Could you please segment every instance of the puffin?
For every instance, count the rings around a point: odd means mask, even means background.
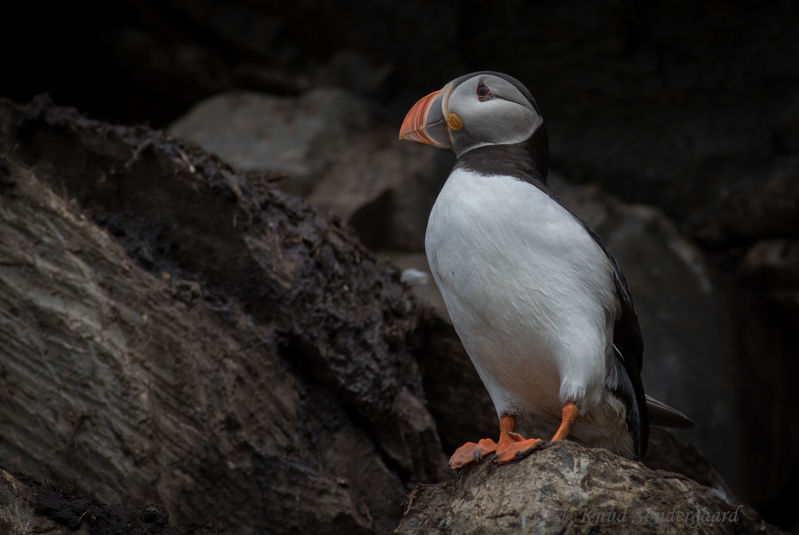
[[[493,454],[495,463],[506,463],[525,457],[547,442],[539,438],[528,438],[516,432],[517,421],[528,418],[556,429],[551,442],[571,438],[590,446],[603,447],[631,459],[641,459],[646,451],[650,425],[690,428],[695,423],[678,410],[646,395],[642,384],[643,341],[631,294],[620,268],[595,231],[559,201],[547,184],[549,146],[543,116],[531,92],[517,79],[501,72],[481,71],[460,76],[414,103],[401,125],[398,138],[453,151],[457,159],[430,212],[425,235],[425,250],[429,266],[455,329],[495,407],[499,423],[499,439],[486,438],[459,446],[448,462],[453,471]]]

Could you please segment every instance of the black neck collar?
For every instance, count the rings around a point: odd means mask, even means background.
[[[455,163],[455,169],[466,169],[484,175],[508,175],[527,182],[545,184],[548,172],[548,138],[545,126],[541,125],[527,140],[515,144],[495,145],[489,145],[473,149],[461,155]]]

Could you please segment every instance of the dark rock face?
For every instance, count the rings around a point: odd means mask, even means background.
[[[70,482],[106,501],[162,502],[175,522],[220,522],[244,532],[259,532],[280,518],[279,531],[379,532],[395,526],[406,484],[442,479],[445,465],[435,426],[425,407],[423,389],[407,339],[416,322],[412,305],[394,270],[377,267],[372,256],[340,226],[323,219],[296,200],[269,189],[257,192],[219,160],[146,129],[113,128],[40,101],[21,110],[5,101],[0,112],[3,181],[1,250],[2,392],[0,457],[17,469],[53,482]]]
[[[467,469],[455,480],[442,484],[418,487],[409,497],[405,515],[395,533],[402,534],[458,533],[463,534],[494,533],[681,533],[688,531],[699,533],[780,533],[776,529],[765,524],[752,509],[725,498],[722,493],[675,474],[654,471],[601,449],[587,449],[573,442],[554,443],[514,465],[495,465],[487,460]]]
[[[62,492],[25,477],[20,477],[0,468],[0,528],[5,535],[25,535],[29,533],[46,533],[54,535],[66,535],[78,532],[93,535],[129,534],[136,535],[233,535],[228,531],[218,528],[207,528],[199,526],[169,526],[168,516],[162,507],[150,504],[135,509],[117,505],[108,506],[91,497],[71,492]]]

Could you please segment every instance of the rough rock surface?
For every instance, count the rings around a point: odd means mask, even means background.
[[[0,531],[5,535],[26,535],[44,533],[51,535],[65,535],[79,533],[94,535],[232,535],[232,533],[218,528],[208,528],[197,526],[170,526],[166,512],[159,506],[149,504],[136,509],[104,504],[94,498],[70,492],[62,492],[25,477],[17,476],[0,468]]]
[[[763,522],[755,510],[726,498],[721,491],[700,485],[689,479],[672,473],[652,470],[639,463],[622,458],[602,449],[589,449],[572,442],[562,442],[549,445],[517,463],[500,466],[487,460],[464,470],[455,480],[440,484],[419,486],[409,496],[405,514],[395,533],[421,535],[442,533],[473,534],[562,533],[733,533],[776,533],[780,532]]]
[[[25,108],[0,103],[0,182],[2,186],[0,248],[0,393],[0,458],[17,470],[56,483],[69,483],[107,502],[161,502],[174,522],[219,522],[243,533],[260,531],[280,518],[278,530],[372,532],[390,529],[399,517],[399,505],[407,483],[442,479],[445,465],[435,426],[425,407],[423,387],[407,340],[416,323],[412,303],[395,270],[377,266],[371,254],[341,226],[324,219],[300,202],[271,189],[255,191],[218,159],[145,128],[110,127],[40,100]]]

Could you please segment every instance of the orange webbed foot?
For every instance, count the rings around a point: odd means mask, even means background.
[[[503,464],[523,458],[546,443],[543,439],[535,438],[527,439],[514,431],[516,422],[513,416],[505,414],[500,419],[500,436],[498,442],[488,439],[483,439],[478,442],[468,442],[458,448],[449,460],[450,469],[455,470],[469,464],[477,462],[490,453],[496,453],[495,463]],[[562,418],[560,426],[551,441],[558,441],[566,439],[579,414],[577,406],[573,403],[567,403],[562,410]]]
[[[496,451],[496,457],[493,462],[500,464],[505,463],[523,458],[542,446],[546,441],[536,438],[527,439],[515,433],[507,433],[512,438],[504,444],[500,444]]]
[[[478,442],[468,442],[459,447],[453,454],[449,461],[450,469],[455,470],[469,464],[477,462],[487,455],[496,452],[497,444],[492,439],[482,439]]]

